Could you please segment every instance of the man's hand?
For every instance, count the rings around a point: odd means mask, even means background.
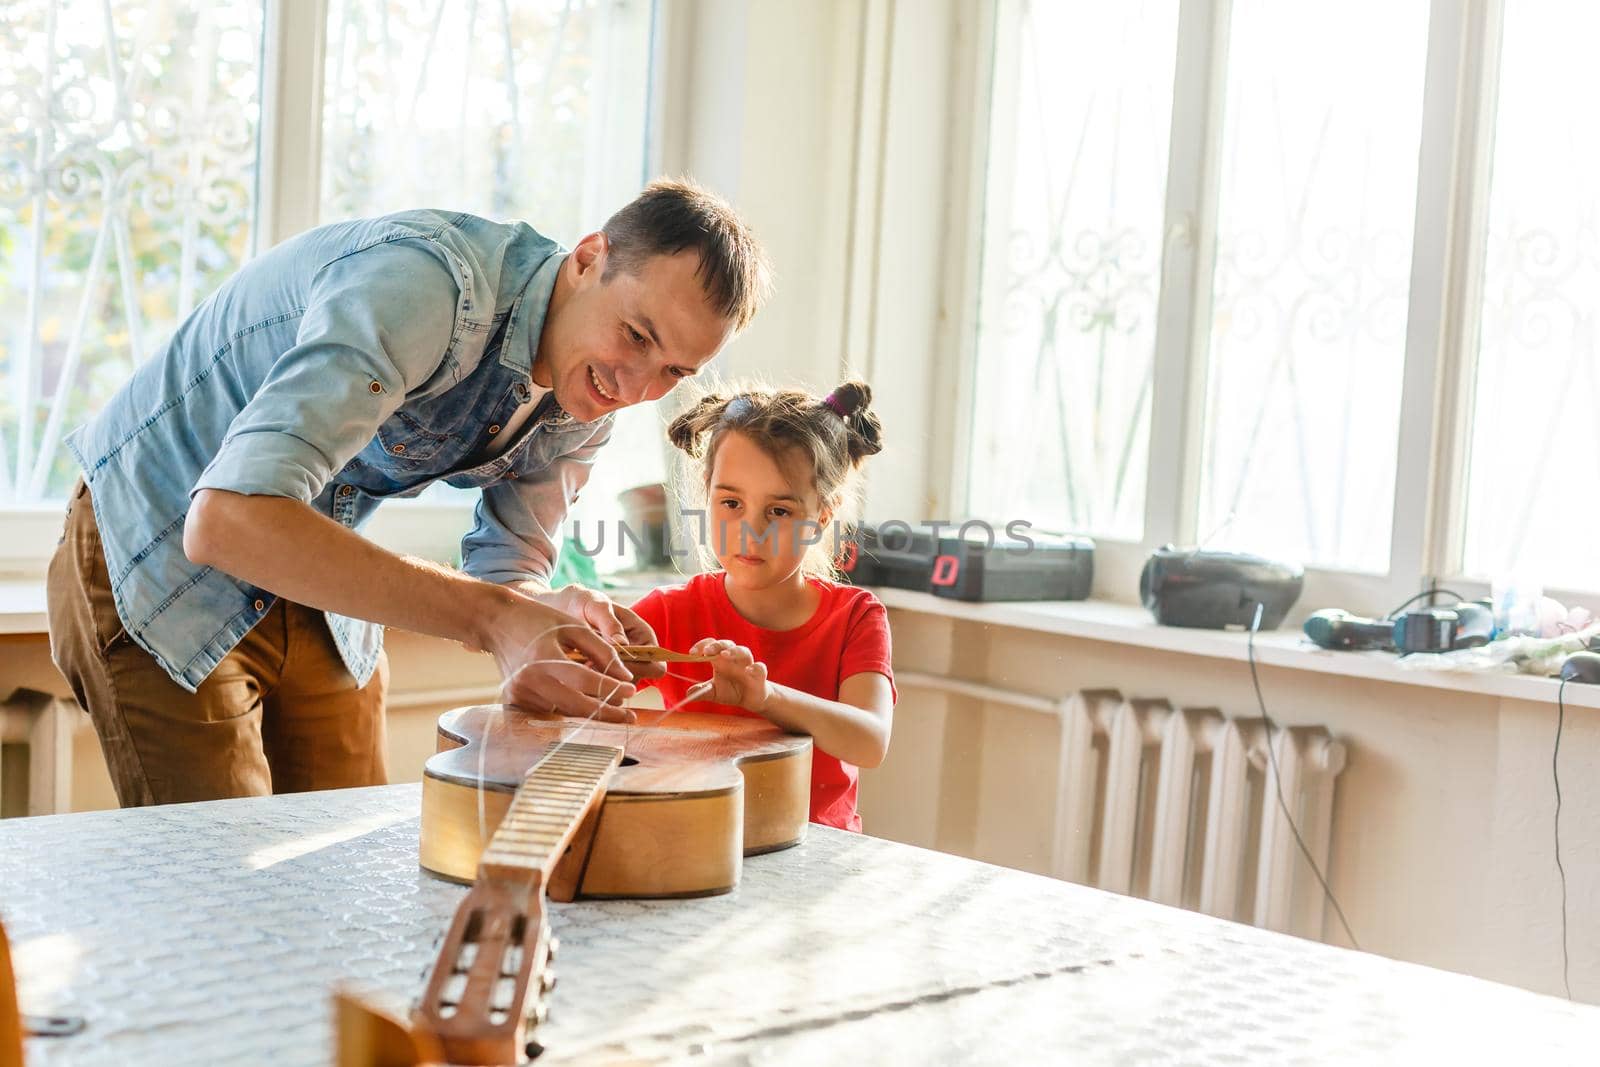
[[[728,640],[705,638],[693,645],[690,653],[716,655],[711,662],[713,678],[690,691],[689,697],[693,699],[708,699],[714,702],[738,707],[763,715],[771,697],[771,689],[765,664],[757,662],[748,648]]]
[[[631,722],[636,716],[621,704],[637,693],[629,672],[614,648],[591,624],[529,596],[519,594],[487,628],[486,650],[494,655],[503,677],[502,702],[532,713],[592,717],[602,721]],[[578,653],[588,662],[578,662],[569,657],[569,651]]]
[[[581,586],[571,585],[560,590],[536,595],[538,600],[586,623],[609,642],[614,644],[655,645],[657,641],[654,631],[643,619],[631,610],[614,602],[604,594]],[[660,677],[666,673],[666,665],[661,663],[628,662],[626,666],[634,679]]]

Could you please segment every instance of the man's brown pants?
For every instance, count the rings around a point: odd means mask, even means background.
[[[94,723],[121,805],[136,806],[386,783],[384,702],[388,669],[383,655],[368,685],[358,686],[341,659],[321,612],[280,599],[192,694],[179,685],[127,634],[115,608],[89,490],[80,482],[69,505],[64,535],[48,569],[48,603],[52,657]]]

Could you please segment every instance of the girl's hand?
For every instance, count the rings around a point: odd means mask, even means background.
[[[749,648],[727,640],[707,638],[695,643],[690,652],[694,654],[713,654],[717,657],[711,661],[712,680],[694,688],[705,691],[694,698],[738,707],[762,715],[772,695],[766,665],[755,661]]]

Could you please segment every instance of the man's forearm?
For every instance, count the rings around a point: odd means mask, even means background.
[[[484,582],[432,563],[391,553],[310,508],[299,500],[204,490],[195,496],[185,527],[183,548],[192,561],[216,568],[297,603],[385,625],[452,639],[480,649],[487,646],[492,622],[520,594],[512,589]]]

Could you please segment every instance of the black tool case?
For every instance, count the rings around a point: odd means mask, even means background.
[[[941,538],[930,578],[932,592],[937,596],[969,601],[1047,601],[1080,600],[1089,597],[1093,579],[1094,542],[1086,538],[1064,537],[1033,540],[1032,544],[994,544],[970,539]]]
[[[852,537],[842,542],[838,564],[847,581],[858,586],[884,586],[925,592],[929,591],[937,547],[936,539],[929,532],[910,530],[892,523],[881,537],[877,529],[866,525],[859,527]]]

